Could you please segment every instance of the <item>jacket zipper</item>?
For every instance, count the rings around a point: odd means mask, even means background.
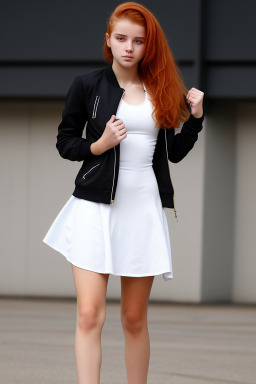
[[[169,174],[173,190],[173,196],[174,212],[175,217],[177,220],[177,212],[175,206],[175,194],[173,184],[171,178],[170,168],[169,164],[168,153],[167,144],[166,131],[166,127],[165,130],[165,142],[167,162],[169,171]]]
[[[94,166],[88,171],[83,175],[83,179],[85,179],[85,177],[91,170],[100,165],[100,164],[101,163],[97,164]]]
[[[96,118],[96,115],[99,101],[100,97],[101,96],[96,96],[96,97],[93,110],[92,118]]]
[[[112,189],[111,194],[110,205],[114,205],[114,200],[112,199],[113,191],[114,182],[115,174],[116,158],[116,151],[114,146],[114,171],[113,176]]]
[[[113,147],[114,151],[114,168],[113,179],[112,188],[110,201],[110,205],[114,205],[114,200],[112,199],[113,193],[114,182],[115,176],[116,159],[116,151],[115,147]],[[122,98],[125,91],[123,88],[123,92],[118,105],[117,110],[118,108]]]

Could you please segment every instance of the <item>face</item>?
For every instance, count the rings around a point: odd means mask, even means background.
[[[127,19],[122,19],[115,23],[114,28],[112,32],[110,38],[106,32],[106,38],[107,44],[111,49],[113,57],[113,61],[117,62],[123,67],[129,68],[133,66],[137,65],[144,55],[145,45],[145,27],[134,23]]]

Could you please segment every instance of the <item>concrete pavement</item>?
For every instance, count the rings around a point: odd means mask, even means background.
[[[151,349],[148,384],[248,384],[256,384],[256,307],[247,306],[158,304],[150,302],[149,306],[148,319]],[[24,299],[0,298],[0,384],[53,384],[62,383],[77,384],[74,351],[74,341],[76,317],[76,300]],[[127,384],[124,356],[124,341],[120,318],[120,302],[107,302],[107,313],[102,335],[102,353],[101,384]]]

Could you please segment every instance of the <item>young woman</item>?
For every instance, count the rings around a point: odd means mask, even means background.
[[[204,119],[203,106],[203,92],[194,88],[187,91],[163,32],[153,14],[145,6],[129,1],[118,6],[109,18],[103,50],[105,58],[109,64],[102,69],[76,76],[68,92],[61,122],[58,128],[57,148],[61,156],[72,161],[84,161],[76,177],[74,192],[55,220],[44,239],[45,243],[61,253],[71,262],[77,298],[77,322],[75,340],[75,355],[79,383],[99,384],[101,361],[101,335],[106,313],[106,293],[109,274],[121,276],[121,318],[125,339],[125,355],[128,383],[146,383],[149,365],[150,345],[147,323],[148,302],[154,276],[161,274],[166,282],[173,277],[169,233],[164,207],[174,208],[174,193],[171,180],[168,161],[179,162],[191,149],[196,141]],[[181,133],[174,135],[174,128],[184,121]],[[86,126],[86,137],[81,136]],[[187,105],[192,109],[190,114]]]

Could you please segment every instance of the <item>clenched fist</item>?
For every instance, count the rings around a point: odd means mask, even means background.
[[[188,92],[186,97],[187,101],[190,105],[191,109],[191,113],[195,118],[199,118],[202,117],[203,113],[203,102],[204,92],[201,91],[193,87]]]
[[[111,148],[119,144],[123,139],[127,137],[127,135],[125,125],[121,119],[116,119],[116,115],[112,115],[110,119],[107,123],[104,131],[102,135],[102,141],[104,141],[106,149],[107,148]]]
[[[94,155],[99,155],[117,145],[124,139],[128,136],[126,130],[125,125],[121,119],[116,119],[116,115],[112,115],[110,119],[107,123],[104,131],[102,135],[96,142],[92,143],[90,147],[91,151]]]

